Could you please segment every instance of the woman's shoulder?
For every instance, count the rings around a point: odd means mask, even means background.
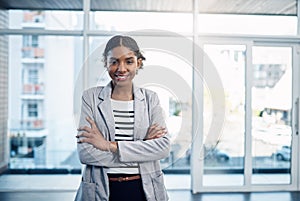
[[[136,93],[139,92],[148,98],[149,97],[156,96],[157,95],[155,91],[145,88],[141,87],[137,87],[134,89],[138,90],[134,92]]]
[[[144,92],[150,95],[152,95],[156,94],[156,92],[150,89],[145,88],[141,88],[145,91]]]
[[[147,103],[155,104],[158,100],[159,102],[158,96],[156,92],[152,90],[144,88],[139,88],[139,89],[143,95],[143,97],[149,102]]]
[[[83,93],[88,94],[95,94],[96,92],[96,94],[100,92],[104,87],[102,86],[94,86],[96,87],[92,87],[85,90],[84,91]]]
[[[82,96],[85,97],[93,97],[98,96],[104,87],[102,86],[97,86],[89,88],[85,90],[84,89]]]

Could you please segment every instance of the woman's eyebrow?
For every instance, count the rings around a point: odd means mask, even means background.
[[[118,58],[114,57],[110,57],[109,60],[118,60],[122,57]],[[134,56],[128,56],[130,57],[126,57],[125,60],[135,59],[134,58]]]
[[[109,60],[118,60],[118,59],[114,57],[110,57]]]

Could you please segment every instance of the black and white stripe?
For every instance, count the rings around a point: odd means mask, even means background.
[[[133,133],[134,129],[134,112],[133,101],[121,101],[115,100],[111,100],[113,114],[115,123],[115,141],[133,141],[134,137]],[[119,167],[109,168],[108,173],[114,174],[118,173],[127,174],[138,174],[139,170],[137,164],[134,164],[130,167]]]
[[[115,141],[133,141],[134,120],[133,101],[120,101],[112,100],[112,104],[113,114],[115,122]]]

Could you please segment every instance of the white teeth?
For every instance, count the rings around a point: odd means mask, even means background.
[[[121,75],[123,76],[119,75],[116,75],[116,77],[120,78],[124,78],[128,76],[125,75]]]
[[[124,80],[129,76],[125,75],[121,75],[123,76],[119,75],[115,75],[118,80]]]

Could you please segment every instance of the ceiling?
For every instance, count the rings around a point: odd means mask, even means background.
[[[284,15],[297,16],[297,0],[199,0],[199,13],[216,14],[242,14],[275,15]],[[91,0],[91,10],[96,11],[125,11],[160,12],[192,12],[193,8],[193,0]],[[83,0],[0,0],[0,9],[16,9],[39,10],[83,10]]]

